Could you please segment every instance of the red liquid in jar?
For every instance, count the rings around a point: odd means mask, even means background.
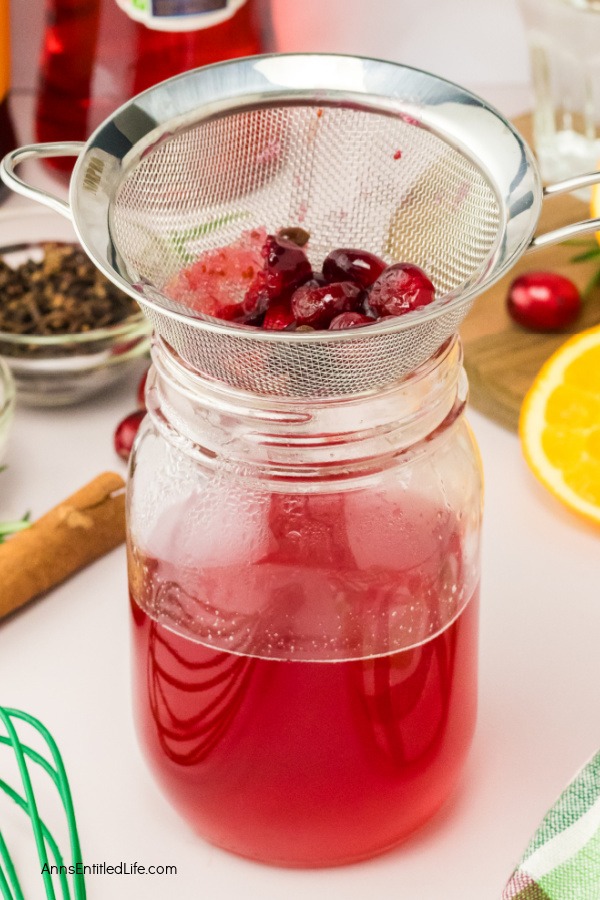
[[[477,591],[447,627],[416,646],[382,655],[346,660],[276,659],[217,649],[159,623],[142,610],[132,595],[135,703],[138,732],[153,771],[169,798],[201,835],[217,845],[247,857],[285,865],[325,866],[369,857],[397,843],[432,815],[455,787],[471,741],[475,723],[478,598]],[[336,541],[311,560],[314,568],[328,560],[328,576],[332,576],[335,553],[339,552],[338,573],[344,578],[357,578],[350,544],[340,539],[339,505],[335,507]],[[156,589],[178,600],[182,590],[169,563],[146,558],[141,569]],[[273,574],[295,565],[284,538],[264,562],[263,584],[273,584]],[[410,569],[378,570],[377,589],[387,577],[396,584],[415,575]],[[415,524],[432,547],[433,514],[422,509]],[[253,584],[239,571],[231,574],[231,590],[237,584],[243,608],[245,590],[252,594]],[[201,604],[202,596],[191,597],[192,572],[184,576],[186,599]],[[448,530],[441,544],[456,547],[456,532]],[[302,586],[302,568],[296,561],[295,584]],[[363,598],[365,610],[374,606],[367,590]],[[320,522],[327,519],[321,506]]]

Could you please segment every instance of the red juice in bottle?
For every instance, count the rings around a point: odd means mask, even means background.
[[[0,0],[0,158],[15,149],[16,141],[12,118],[9,107],[9,98],[11,67],[9,10],[9,0]],[[4,183],[0,181],[0,200],[8,196],[9,192]]]
[[[227,59],[260,53],[267,49],[268,33],[268,12],[262,0],[246,0],[231,16],[208,27],[168,31],[151,28],[133,19],[113,0],[46,0],[46,24],[41,54],[36,107],[36,138],[40,141],[86,140],[93,130],[111,113],[134,95],[164,80],[187,70]],[[56,171],[68,174],[72,170],[73,159],[57,157],[46,161]],[[192,20],[196,23],[202,16],[194,16]]]
[[[160,554],[130,559],[135,711],[140,740],[152,770],[169,798],[200,835],[219,846],[253,859],[291,866],[333,865],[369,857],[397,843],[432,815],[456,785],[472,738],[476,714],[478,587],[464,593],[461,528],[454,517],[408,497],[408,513],[396,521],[397,533],[358,546],[347,525],[361,529],[360,505],[342,495],[271,498],[268,552],[249,570],[236,565],[207,568],[172,563],[178,552],[168,543],[181,538],[172,531]],[[397,540],[398,551],[385,563],[385,555]],[[352,501],[351,519],[345,506]]]

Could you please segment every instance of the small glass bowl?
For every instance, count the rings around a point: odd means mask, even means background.
[[[73,404],[100,393],[122,379],[128,372],[130,364],[149,351],[151,326],[140,312],[117,326],[94,330],[84,334],[55,335],[48,337],[23,336],[0,332],[0,354],[8,364],[13,374],[20,402],[38,406],[57,406]]]
[[[0,357],[0,464],[4,457],[14,414],[15,400],[15,389],[14,380],[7,364]]]
[[[74,404],[105,391],[126,376],[139,358],[149,352],[151,325],[139,310],[116,325],[78,333],[43,336],[14,334],[0,331],[0,355],[11,368],[19,401],[34,406],[60,406]],[[77,244],[72,225],[58,214],[39,210],[39,205],[35,211],[28,209],[8,218],[4,213],[0,215],[0,255],[11,265],[17,265],[29,258],[42,258],[44,244],[50,242]]]

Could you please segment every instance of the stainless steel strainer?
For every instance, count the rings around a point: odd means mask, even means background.
[[[395,381],[427,359],[458,327],[476,296],[502,276],[525,250],[598,229],[600,220],[587,220],[533,239],[544,195],[574,190],[600,180],[598,172],[543,189],[532,153],[511,124],[485,102],[460,87],[425,72],[382,61],[348,56],[287,54],[247,58],[191,71],[155,86],[122,106],[99,127],[87,143],[34,144],[9,154],[2,162],[2,178],[11,188],[48,205],[71,218],[85,251],[105,274],[137,300],[159,334],[196,370],[235,387],[270,395],[322,397],[360,393]],[[304,333],[274,332],[216,321],[169,297],[169,281],[205,250],[230,244],[249,228],[263,225],[270,231],[299,224],[310,232],[309,255],[317,267],[329,251],[340,246],[368,249],[391,262],[403,260],[422,265],[436,285],[437,298],[431,306],[358,330]],[[14,173],[16,165],[30,157],[78,155],[70,185],[69,203],[29,185]]]

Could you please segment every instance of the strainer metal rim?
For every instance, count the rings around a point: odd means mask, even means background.
[[[363,328],[334,332],[269,332],[173,310],[162,304],[160,292],[133,284],[123,273],[118,251],[111,237],[110,210],[115,191],[124,173],[155,144],[171,134],[176,122],[199,122],[235,109],[303,101],[310,97],[314,105],[347,105],[362,97],[365,106],[397,117],[413,117],[415,124],[433,131],[474,161],[493,187],[501,209],[499,234],[495,245],[471,286],[442,295],[431,305],[398,318],[367,326],[369,335],[392,333],[411,328],[470,304],[472,300],[504,275],[528,246],[537,225],[543,196],[541,179],[531,151],[517,130],[501,113],[484,100],[459,85],[428,72],[383,60],[339,54],[270,54],[233,60],[183,73],[153,87],[126,102],[102,123],[89,139],[75,165],[69,189],[69,200],[76,233],[96,265],[118,286],[162,315],[210,332],[263,341],[343,341],[367,335]],[[498,143],[505,141],[512,152],[498,153]]]

